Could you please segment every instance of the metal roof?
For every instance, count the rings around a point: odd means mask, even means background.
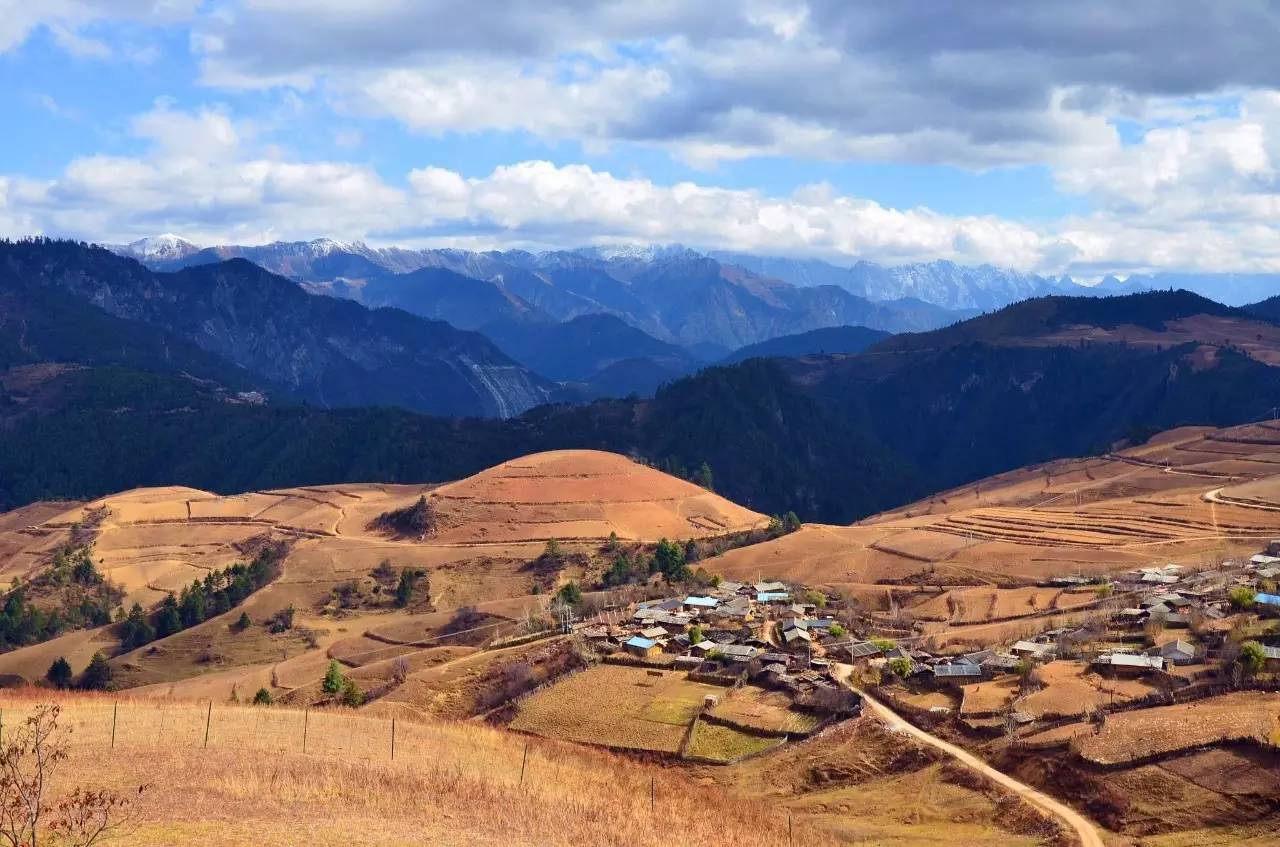
[[[648,649],[656,646],[656,642],[650,639],[639,636],[635,636],[624,643],[628,646],[637,647],[643,649]]]
[[[958,664],[938,665],[933,668],[934,675],[937,677],[982,677],[982,669],[977,665],[965,663],[956,663]]]

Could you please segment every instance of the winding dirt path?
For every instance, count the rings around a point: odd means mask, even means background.
[[[864,702],[892,731],[909,735],[921,742],[942,751],[968,767],[1009,790],[1037,808],[1054,816],[1076,833],[1082,847],[1106,847],[1094,824],[1070,807],[992,767],[968,751],[934,736],[909,723],[880,701],[851,684],[849,678],[853,666],[840,664],[834,665],[842,682],[862,697]]]

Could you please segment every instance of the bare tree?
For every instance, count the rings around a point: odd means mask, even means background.
[[[42,843],[59,847],[89,847],[132,821],[129,799],[110,790],[94,790],[78,787],[57,801],[51,801],[46,793],[57,769],[68,757],[67,746],[70,731],[59,727],[60,708],[54,704],[40,704],[12,734],[0,754],[0,844],[9,847],[38,847]]]

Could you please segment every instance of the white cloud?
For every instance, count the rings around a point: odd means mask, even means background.
[[[0,54],[22,44],[33,31],[42,26],[49,28],[59,46],[78,57],[105,58],[111,55],[111,49],[104,41],[85,34],[84,28],[108,20],[130,20],[156,25],[164,25],[191,19],[203,0],[0,0]]]

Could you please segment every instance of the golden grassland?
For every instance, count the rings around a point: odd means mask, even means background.
[[[355,713],[205,704],[58,694],[64,725],[71,727],[70,758],[58,777],[57,792],[78,785],[131,791],[143,783],[149,786],[136,805],[141,825],[115,841],[132,845],[215,843],[221,845],[614,845],[683,844],[750,845],[787,843],[787,818],[774,807],[738,798],[714,786],[698,785],[681,772],[642,764],[601,751],[519,736],[474,723],[395,722],[395,759],[391,759],[391,721]],[[0,703],[8,727],[50,693],[33,691],[6,692]],[[800,821],[794,827],[799,844],[831,843]]]

